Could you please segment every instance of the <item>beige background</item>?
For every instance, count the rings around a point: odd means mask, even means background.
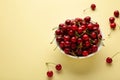
[[[120,10],[120,0],[0,0],[0,80],[48,80],[48,79],[46,75],[47,67],[45,66],[45,62],[49,62],[60,63],[63,65],[63,69],[61,73],[57,73],[52,65],[51,69],[54,70],[54,77],[50,80],[120,80],[120,55],[118,55],[112,60],[114,60],[112,65],[110,66],[105,63],[105,59],[107,56],[111,56],[115,54],[116,52],[120,51],[120,31],[117,26],[115,31],[112,32],[111,37],[107,36],[110,31],[108,19],[111,16],[113,16],[113,11],[117,9]],[[49,44],[52,39],[53,39],[54,35],[54,31],[50,30],[55,27],[60,23],[67,19],[71,19],[77,17],[84,17],[88,15],[91,16],[93,20],[98,22],[106,40],[104,41],[105,47],[102,47],[100,51],[95,56],[85,59],[80,60],[74,59],[71,58],[64,55],[57,49],[54,52],[53,50],[56,46],[55,42],[51,45]],[[92,12],[89,8],[84,14],[83,12],[84,9],[89,7],[91,3],[95,3],[97,7],[96,11]],[[120,25],[120,18],[115,21]]]

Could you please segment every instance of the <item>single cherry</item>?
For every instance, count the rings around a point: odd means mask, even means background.
[[[57,71],[60,71],[62,69],[62,65],[61,64],[57,64],[55,67]]]
[[[114,15],[117,19],[119,16],[119,11],[117,10],[114,11]]]
[[[85,22],[90,22],[91,18],[90,16],[87,16],[84,18]]]
[[[83,51],[82,54],[83,56],[87,56],[88,55],[88,51]]]
[[[51,71],[47,71],[47,75],[48,77],[52,77],[53,75],[53,71],[49,70]]]
[[[109,20],[110,23],[114,23],[115,19],[114,17],[110,17]]]
[[[113,62],[113,58],[118,54],[120,53],[119,52],[115,53],[112,57],[107,57],[106,59],[106,63],[111,64]]]
[[[113,61],[111,57],[107,57],[106,60],[106,62],[110,64],[111,62],[112,64],[112,60]]]
[[[115,29],[116,27],[116,23],[114,22],[115,23],[110,23],[110,25],[111,29]]]
[[[90,5],[90,9],[94,11],[96,8],[96,4],[92,4]],[[89,9],[89,8],[87,8],[83,10],[84,12]]]
[[[86,34],[84,34],[82,38],[82,39],[86,41],[87,40],[89,40],[89,36]]]
[[[96,5],[95,4],[91,4],[91,6],[90,6],[92,10],[95,10],[96,9]]]

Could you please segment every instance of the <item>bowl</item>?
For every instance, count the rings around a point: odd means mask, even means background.
[[[101,31],[99,27],[99,24],[97,22],[93,22],[91,19],[91,17],[87,16],[83,19],[81,18],[70,19],[72,20],[68,19],[62,24],[59,24],[59,25],[56,31],[55,32],[56,43],[60,50],[62,54],[66,55],[72,58],[81,59],[90,57],[98,53],[98,52],[101,48],[102,42],[102,35]]]

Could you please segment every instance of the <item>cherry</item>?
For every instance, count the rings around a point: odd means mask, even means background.
[[[69,48],[65,48],[64,51],[67,55],[68,54],[70,53],[70,49]]]
[[[89,40],[89,36],[86,34],[84,34],[82,38],[82,39],[86,41],[87,40]]]
[[[117,19],[119,16],[119,11],[117,10],[114,11],[114,15]]]
[[[92,51],[95,52],[98,50],[98,46],[96,45],[92,45]]]
[[[114,57],[118,54],[120,53],[118,52],[116,53],[111,57],[107,57],[106,59],[106,63],[111,64],[113,61],[113,57]]]
[[[77,39],[74,35],[71,39],[71,42],[74,43],[78,40]]]
[[[70,47],[70,42],[69,41],[65,41],[65,45],[64,43],[65,47]]]
[[[86,47],[89,47],[90,45],[90,41],[86,41],[85,44]]]
[[[87,16],[84,18],[85,22],[90,22],[91,18],[90,16]]]
[[[76,25],[72,25],[72,27],[71,27],[73,31],[76,31],[77,30],[77,26]]]
[[[114,22],[115,23],[110,23],[110,25],[111,29],[115,29],[116,27],[116,23]]]
[[[84,25],[81,26],[81,27],[83,31],[86,30],[86,26]]]
[[[65,24],[70,25],[71,24],[71,20],[69,19],[68,18],[65,22]]]
[[[97,36],[95,32],[92,32],[91,35],[91,36],[94,40]]]
[[[93,30],[94,25],[91,23],[90,22],[87,26],[87,27],[89,30]]]
[[[62,40],[62,36],[57,36],[56,39],[57,42],[60,42]]]
[[[87,56],[88,55],[88,51],[83,51],[82,54],[83,56]]]
[[[70,40],[70,36],[66,35],[64,37],[64,41],[69,41]]]
[[[91,10],[95,11],[94,10],[96,9],[96,5],[95,4],[91,4],[90,6]],[[87,8],[83,10],[84,12],[88,9],[90,8]]]
[[[77,42],[79,45],[82,41],[82,39],[80,38],[79,39],[78,37]]]
[[[62,65],[61,64],[57,64],[55,67],[57,71],[60,71],[62,69]]]
[[[96,9],[96,5],[95,4],[91,4],[91,6],[90,6],[92,10],[95,10]]]
[[[56,35],[60,35],[62,33],[60,29],[57,29],[55,32]]]
[[[83,31],[83,28],[81,27],[79,27],[77,31],[80,35]]]
[[[111,62],[112,64],[112,60],[113,61],[111,57],[107,57],[106,60],[106,62],[110,64]]]
[[[75,50],[77,46],[75,45],[77,44],[73,43],[71,45],[71,49]]]
[[[59,25],[59,29],[62,29],[63,25],[64,26],[66,25],[62,23],[60,24]]]
[[[64,48],[65,47],[65,43],[66,42],[62,41],[60,43],[60,48]]]
[[[75,32],[73,30],[69,30],[68,34],[71,36],[74,36]]]
[[[114,17],[110,17],[109,20],[110,23],[114,23],[115,19]]]
[[[53,75],[53,71],[47,71],[47,75],[48,77],[52,77]]]
[[[82,22],[84,20],[81,18],[75,18],[75,22]]]

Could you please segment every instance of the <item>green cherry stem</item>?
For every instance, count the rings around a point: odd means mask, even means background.
[[[120,53],[120,52],[118,52],[114,54],[111,58],[115,57],[116,55]]]
[[[55,27],[51,30],[54,30],[58,28],[59,27]]]
[[[54,51],[57,49],[58,45],[54,48]]]
[[[54,42],[55,38],[55,36],[52,41],[49,43],[52,44]]]
[[[113,30],[112,29],[108,35],[109,36],[110,36]]]

